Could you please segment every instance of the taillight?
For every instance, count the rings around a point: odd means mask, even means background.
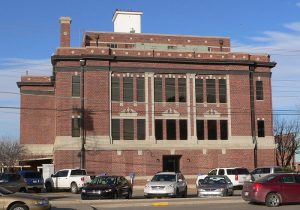
[[[238,175],[235,175],[235,181],[238,181]]]
[[[81,177],[81,181],[84,182],[84,177]]]
[[[254,183],[253,186],[253,191],[255,192],[259,190],[262,186],[262,184],[260,183]]]

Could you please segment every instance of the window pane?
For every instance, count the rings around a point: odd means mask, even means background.
[[[161,120],[155,120],[155,136],[156,140],[162,140],[163,138],[163,121]]]
[[[162,102],[162,78],[155,78],[154,81],[154,89],[155,87],[154,98],[155,102]]]
[[[217,121],[215,120],[209,120],[207,121],[208,131],[208,140],[217,140]]]
[[[200,140],[204,140],[204,120],[198,120],[196,121],[197,127],[197,139]]]
[[[112,101],[120,101],[120,79],[117,77],[112,77],[111,80],[112,85],[111,89],[112,87],[111,92],[112,96],[110,97],[112,97]]]
[[[264,121],[263,120],[259,120],[257,121],[258,133],[258,137],[265,137],[265,128]]]
[[[175,102],[175,79],[173,78],[166,78],[165,81],[165,90],[166,98],[166,102]]]
[[[80,97],[80,76],[72,76],[72,96],[75,97]]]
[[[140,140],[145,140],[145,120],[143,119],[137,119],[137,139]]]
[[[221,140],[228,140],[228,121],[226,120],[220,120],[220,130]]]
[[[259,100],[263,100],[263,82],[261,81],[256,81],[256,99]]]
[[[207,103],[216,103],[216,94],[215,79],[207,79],[206,82],[207,99]]]
[[[179,78],[178,81],[178,90],[179,102],[186,102],[186,79],[184,78]]]
[[[80,119],[82,118],[72,118],[72,137],[80,137]]]
[[[133,100],[133,78],[131,77],[127,77],[123,78],[123,101],[128,102],[132,102]]]
[[[115,140],[120,140],[120,120],[118,119],[112,119],[112,139]]]
[[[145,100],[145,85],[144,78],[139,78],[141,77],[137,78],[136,77],[137,87],[137,101],[140,102],[144,102]]]
[[[196,79],[195,82],[195,89],[196,99],[196,103],[203,103],[203,80],[201,79]]]
[[[226,93],[227,95],[226,86],[226,80],[224,79],[219,79],[219,102],[222,103],[226,103],[227,101],[227,97]]]
[[[124,119],[123,122],[123,136],[124,140],[133,140],[134,138],[134,126],[133,122],[134,123],[133,119]]]
[[[166,120],[167,128],[167,140],[176,140],[176,120]]]
[[[179,123],[180,129],[180,139],[183,140],[187,140],[187,120],[181,120],[179,121],[180,125]]]

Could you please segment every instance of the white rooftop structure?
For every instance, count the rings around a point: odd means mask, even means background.
[[[140,11],[126,11],[116,10],[113,17],[112,21],[114,24],[114,32],[136,33],[141,33],[141,15],[144,13]]]

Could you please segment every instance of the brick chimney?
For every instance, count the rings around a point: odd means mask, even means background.
[[[70,47],[70,30],[71,18],[69,17],[60,17],[59,22],[60,20],[60,47]]]

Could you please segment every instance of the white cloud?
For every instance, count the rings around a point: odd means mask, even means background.
[[[299,108],[300,100],[300,95],[298,90],[300,89],[300,42],[300,22],[293,22],[285,25],[285,27],[291,30],[290,32],[272,31],[266,31],[262,33],[262,36],[254,37],[250,37],[251,41],[256,41],[256,44],[245,44],[238,42],[233,42],[233,51],[238,52],[262,53],[271,54],[271,60],[277,62],[277,66],[273,69],[272,78],[273,104],[273,109],[293,109],[295,110]]]

